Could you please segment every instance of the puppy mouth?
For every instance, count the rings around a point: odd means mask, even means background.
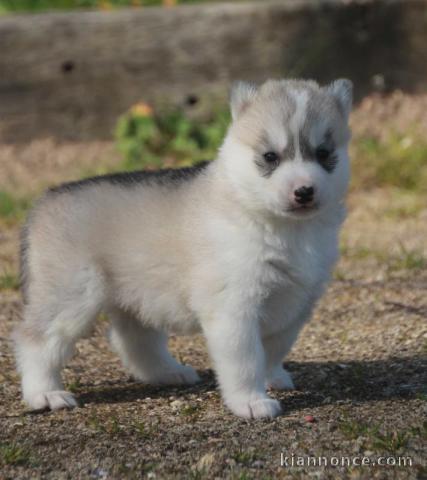
[[[286,209],[286,212],[301,215],[305,215],[311,212],[313,212],[319,209],[319,204],[317,203],[313,203],[305,205],[292,206]]]

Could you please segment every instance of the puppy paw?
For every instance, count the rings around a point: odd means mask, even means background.
[[[181,365],[179,367],[172,370],[168,370],[157,372],[147,376],[145,375],[139,378],[142,382],[157,385],[192,385],[200,381],[200,378],[196,371],[191,366]]]
[[[26,403],[34,410],[45,410],[43,409],[57,410],[65,408],[73,408],[78,406],[77,402],[72,394],[66,391],[60,390],[52,391],[40,393],[25,398]]]
[[[266,388],[270,389],[283,390],[291,390],[295,389],[295,387],[290,374],[280,366],[274,369],[272,373],[269,377],[266,383]]]
[[[239,417],[251,419],[264,418],[272,418],[276,417],[282,413],[282,409],[279,402],[266,396],[266,397],[251,399],[244,398],[225,402],[232,412]]]

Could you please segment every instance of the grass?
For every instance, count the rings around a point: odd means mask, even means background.
[[[426,195],[419,195],[410,191],[399,189],[393,189],[389,192],[392,197],[392,202],[383,210],[382,214],[386,217],[392,220],[403,220],[417,217],[420,214],[425,210],[427,203]]]
[[[411,429],[411,434],[414,436],[422,438],[423,440],[427,440],[427,421],[424,421],[422,425]],[[426,395],[424,393],[424,401],[427,401]]]
[[[29,12],[39,12],[53,10],[66,10],[85,9],[108,10],[123,7],[163,6],[172,6],[180,4],[199,3],[204,3],[210,0],[0,0],[0,13]]]
[[[17,466],[24,466],[30,464],[31,460],[28,450],[24,447],[16,443],[9,443],[0,445],[0,465]]]
[[[382,434],[377,431],[374,436],[372,440],[372,446],[375,450],[380,451],[385,451],[389,452],[396,453],[400,451],[406,447],[409,440],[409,434],[406,432],[402,432],[396,431],[386,434]]]
[[[149,438],[152,432],[152,428],[147,426],[144,422],[140,421],[136,421],[133,425],[134,430],[136,431],[141,438]]]
[[[95,415],[90,415],[85,422],[87,427],[94,431],[111,435],[117,434],[121,432],[129,432],[136,433],[139,438],[144,439],[148,439],[156,433],[156,428],[147,424],[142,421],[136,420],[128,424],[120,424],[117,417],[113,416],[107,419],[101,419]]]
[[[73,381],[68,384],[68,390],[73,393],[77,393],[80,389],[82,385],[80,381],[80,378],[77,378],[77,379]]]
[[[345,244],[341,246],[341,255],[350,259],[359,260],[373,259],[378,263],[386,266],[389,272],[404,270],[421,270],[427,266],[427,258],[421,250],[417,249],[408,249],[404,244],[400,243],[398,245],[398,251],[395,253],[391,253],[385,250],[379,250],[363,246],[348,248]]]
[[[423,269],[427,264],[427,259],[420,250],[413,249],[409,251],[401,242],[399,246],[400,250],[400,255],[393,257],[391,263],[390,268],[394,270],[400,270],[404,269],[415,270]]]
[[[121,427],[117,418],[113,416],[107,420],[103,419],[102,420],[97,417],[93,415],[89,417],[86,421],[86,425],[91,429],[97,432],[104,433],[112,434],[113,435],[118,433],[121,431]]]
[[[360,138],[353,141],[351,150],[353,161],[353,178],[352,185],[353,189],[367,189],[377,187],[396,187],[405,191],[422,192],[427,194],[427,143],[424,139],[394,134],[388,140],[384,141],[374,138]]]
[[[370,425],[362,423],[359,420],[345,419],[340,422],[339,427],[340,430],[348,439],[355,440],[361,437],[365,440],[365,448],[382,453],[389,452],[394,454],[399,452],[407,446],[410,437],[414,435],[413,429],[406,431],[381,432],[379,425]]]
[[[180,414],[184,416],[191,417],[200,413],[201,408],[200,405],[195,404],[193,405],[186,405],[181,408],[180,413]]]
[[[256,457],[253,451],[246,451],[241,448],[235,452],[231,455],[231,458],[238,464],[245,466],[251,466],[256,459]]]
[[[0,190],[0,219],[8,224],[17,222],[23,219],[28,208],[31,203],[29,199],[16,196],[11,193],[6,191]]]
[[[8,272],[4,272],[4,273],[0,275],[0,291],[3,290],[18,290],[20,284],[18,276],[16,274]]]

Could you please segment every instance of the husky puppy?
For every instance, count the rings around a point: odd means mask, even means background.
[[[48,191],[36,204],[22,233],[22,280],[25,303],[25,319],[15,331],[17,365],[22,376],[23,398],[32,409],[73,407],[77,404],[72,394],[64,390],[59,371],[72,354],[75,342],[89,331],[99,312],[106,312],[112,323],[111,341],[125,365],[138,381],[156,384],[193,384],[200,379],[193,368],[176,362],[167,349],[168,333],[185,334],[201,331],[205,336],[225,404],[237,416],[249,418],[276,417],[281,411],[280,403],[266,394],[266,388],[293,389],[292,379],[281,364],[321,295],[337,257],[338,233],[345,214],[344,200],[349,179],[348,143],[350,138],[348,121],[352,100],[352,83],[342,78],[323,88],[313,81],[293,80],[268,81],[261,86],[238,82],[231,94],[232,122],[216,160],[190,168],[102,176],[63,185]]]

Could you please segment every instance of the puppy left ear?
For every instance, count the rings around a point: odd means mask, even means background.
[[[346,79],[337,79],[325,87],[328,93],[334,97],[337,101],[345,116],[348,117],[350,113],[352,108],[353,96],[353,84],[350,80]]]
[[[230,101],[231,113],[234,121],[249,105],[255,96],[258,88],[255,84],[246,82],[239,81],[233,84],[230,95]]]

